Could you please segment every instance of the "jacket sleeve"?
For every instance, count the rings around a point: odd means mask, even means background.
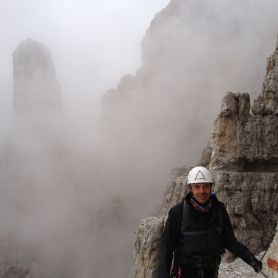
[[[244,245],[237,240],[234,234],[231,222],[228,214],[224,206],[223,205],[222,212],[223,219],[222,226],[222,235],[224,246],[227,249],[235,255],[239,257],[243,260],[248,264],[250,264],[250,262],[254,256],[252,252]]]
[[[171,265],[172,265],[173,253],[175,249],[177,241],[178,226],[177,221],[177,217],[174,209],[172,208],[169,212],[168,217],[161,240],[160,249],[160,256],[159,273],[158,278],[168,278],[170,277]]]

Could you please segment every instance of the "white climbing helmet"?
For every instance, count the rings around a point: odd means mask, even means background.
[[[190,170],[187,177],[187,184],[205,183],[213,183],[213,180],[212,175],[210,171],[204,167],[200,166],[197,166]]]

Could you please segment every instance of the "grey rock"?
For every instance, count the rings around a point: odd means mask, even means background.
[[[272,115],[277,113],[277,109],[278,87],[278,49],[275,49],[275,51],[272,56],[269,57],[267,63],[267,71],[265,80],[263,84],[263,93],[264,107],[263,114],[268,115]]]
[[[276,224],[278,219],[278,212],[276,203],[278,199],[277,185],[278,173],[256,172],[234,172],[225,170],[227,171],[214,171],[215,183],[215,190],[219,199],[224,203],[228,211],[233,224],[235,233],[238,239],[246,244],[253,252],[258,253],[261,251],[266,249],[269,243],[274,236]]]
[[[266,274],[267,274],[269,278],[278,278],[278,224],[277,222],[276,234],[270,246],[270,247],[265,255],[263,260],[264,266],[264,270]]]
[[[222,101],[221,110],[215,122],[214,128],[209,139],[209,146],[206,148],[211,148],[211,157],[209,165],[212,169],[232,169],[242,171],[259,171],[263,170],[270,171],[276,171],[278,160],[278,122],[276,112],[278,75],[278,51],[275,51],[268,62],[267,74],[264,83],[263,93],[255,100],[250,112],[250,99],[248,94],[236,94],[229,92]]]
[[[258,277],[258,275],[251,267],[247,265],[240,259],[237,259],[230,263],[226,263],[224,262],[220,265],[219,274],[219,278],[228,278],[226,277],[233,278],[253,278]],[[261,253],[257,258],[260,259],[262,255]]]
[[[137,231],[137,238],[135,243],[134,252],[134,259],[136,266],[134,276],[140,278],[150,277],[154,278],[158,276],[159,253],[158,255],[160,240],[160,236],[162,233],[164,226],[164,222],[162,217],[150,217],[142,220]]]

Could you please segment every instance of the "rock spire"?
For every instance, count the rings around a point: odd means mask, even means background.
[[[61,108],[60,88],[56,78],[56,75],[53,61],[49,50],[44,44],[31,39],[28,39],[21,42],[13,54],[13,67],[14,89],[14,111],[17,113],[22,112],[26,113],[27,112],[55,110]]]

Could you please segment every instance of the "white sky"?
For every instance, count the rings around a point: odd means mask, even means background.
[[[29,38],[44,42],[50,49],[54,59],[59,82],[66,97],[74,99],[74,105],[82,105],[86,104],[93,109],[99,110],[99,96],[106,90],[116,86],[122,75],[129,73],[135,73],[141,62],[141,48],[140,44],[145,32],[154,16],[158,12],[168,4],[169,0],[76,0],[0,0],[0,36],[1,40],[0,57],[1,62],[0,69],[0,140],[4,133],[10,114],[12,103],[12,53],[20,41]]]

